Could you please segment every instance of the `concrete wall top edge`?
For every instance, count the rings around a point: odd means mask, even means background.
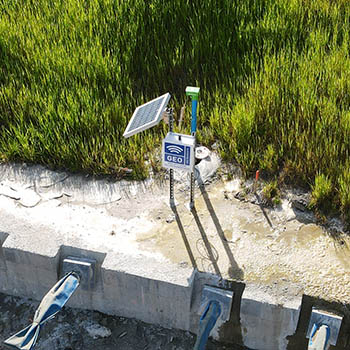
[[[3,248],[11,248],[38,254],[50,256],[52,257],[56,255],[61,243],[57,238],[57,234],[50,229],[41,225],[18,218],[9,213],[4,212],[0,212],[1,232],[0,239]]]
[[[269,304],[278,306],[282,306],[286,308],[298,310],[302,302],[303,292],[294,285],[290,284],[282,286],[278,285],[273,286],[269,285],[263,285],[251,284],[247,283],[245,287],[242,297],[242,299],[259,301],[261,303]]]
[[[106,257],[101,266],[102,270],[111,271],[122,272],[126,274],[133,275],[154,280],[162,281],[170,284],[188,287],[192,284],[195,272],[192,268],[184,268],[169,262],[163,263],[156,259],[142,256],[129,256],[119,253],[109,252]]]

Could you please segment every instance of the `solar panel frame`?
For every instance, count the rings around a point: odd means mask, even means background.
[[[123,137],[127,138],[152,127],[158,124],[162,118],[163,111],[164,111],[171,97],[170,93],[167,93],[150,101],[136,108],[131,119],[130,120],[127,127],[124,132]]]

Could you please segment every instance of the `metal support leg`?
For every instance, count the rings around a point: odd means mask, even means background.
[[[169,178],[170,184],[170,198],[169,203],[171,207],[175,206],[174,189],[174,170],[172,169],[171,168],[169,173],[170,175],[170,180]],[[167,108],[167,110],[169,121],[169,131],[172,132],[173,132],[174,125],[173,114],[173,109],[171,108]]]
[[[175,206],[174,189],[174,170],[172,169],[170,169],[170,205],[171,207]]]
[[[191,211],[194,207],[194,195],[195,181],[194,172],[191,173],[190,186],[190,209]]]

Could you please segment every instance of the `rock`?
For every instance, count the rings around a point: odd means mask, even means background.
[[[171,223],[175,221],[175,216],[173,215],[169,215],[166,220],[167,223]]]
[[[308,210],[308,206],[310,201],[310,195],[306,193],[307,194],[297,195],[293,195],[293,197],[291,199],[291,205],[293,209],[296,209],[304,212]]]
[[[202,160],[195,167],[195,177],[197,181],[198,185],[200,185],[208,183],[213,177],[220,166],[221,162],[220,158],[216,154],[212,152],[209,156]]]
[[[57,199],[62,197],[63,196],[63,192],[49,192],[47,193],[40,193],[40,195],[43,199],[48,200]]]
[[[247,196],[245,192],[246,191],[239,191],[233,196],[237,199],[241,201],[245,201]]]
[[[233,193],[233,192],[237,192],[241,190],[241,182],[239,178],[232,180],[226,183],[225,186],[225,191]]]
[[[211,145],[211,149],[216,150],[218,149],[220,145],[218,144],[220,143],[216,142],[215,143]]]
[[[105,338],[110,336],[111,335],[111,331],[110,329],[99,324],[95,323],[86,322],[83,326],[83,327],[93,339],[101,338]]]
[[[179,266],[183,268],[188,268],[189,264],[187,263],[189,262],[183,261],[179,263]]]
[[[14,190],[9,186],[3,183],[0,183],[0,195],[2,195],[16,200],[20,199],[20,196],[18,192]]]
[[[26,189],[19,192],[20,196],[19,202],[22,206],[27,207],[29,208],[34,207],[41,201],[41,197],[33,190],[29,189]]]
[[[224,193],[224,199],[227,200],[232,200],[232,193],[228,191],[225,190]]]

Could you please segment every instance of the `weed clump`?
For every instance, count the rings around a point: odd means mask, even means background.
[[[325,212],[331,209],[332,203],[333,185],[329,177],[328,177],[323,174],[318,174],[315,179],[315,183],[312,187],[311,199],[309,205],[309,209],[315,209],[320,210]]]
[[[264,186],[262,190],[262,198],[265,203],[270,206],[277,206],[281,204],[280,191],[278,187],[278,184],[276,180],[272,180],[274,181],[267,182]]]
[[[342,172],[342,173],[339,178],[339,195],[342,215],[349,224],[350,220],[350,168],[349,163],[347,163]]]

